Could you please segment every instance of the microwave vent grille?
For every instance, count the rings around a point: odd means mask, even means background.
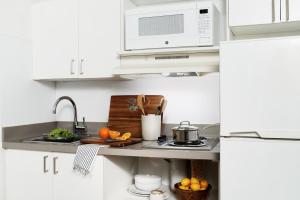
[[[184,33],[184,16],[183,14],[180,14],[176,15],[169,15],[163,16],[147,17],[139,18],[139,36],[149,36],[160,35],[175,34]]]

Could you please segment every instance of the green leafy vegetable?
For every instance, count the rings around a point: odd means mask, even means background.
[[[60,138],[69,138],[74,136],[73,133],[66,129],[58,128],[54,129],[48,134],[49,139],[50,138],[55,138],[53,139]]]

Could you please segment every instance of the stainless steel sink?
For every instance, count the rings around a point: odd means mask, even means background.
[[[80,144],[80,139],[75,139],[74,141],[68,142],[54,142],[45,140],[43,136],[37,136],[39,137],[28,138],[23,140],[22,142],[31,143],[41,143],[56,144]]]

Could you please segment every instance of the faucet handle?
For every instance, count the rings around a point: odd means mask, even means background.
[[[83,117],[83,126],[86,127],[87,127],[86,120],[85,122],[85,117]]]
[[[77,129],[86,129],[87,127],[86,120],[85,122],[85,117],[83,117],[83,122],[81,123],[77,122],[79,123],[74,127]]]

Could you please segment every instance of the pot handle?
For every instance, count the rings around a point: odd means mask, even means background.
[[[184,125],[186,125],[190,126],[190,121],[184,121],[180,122],[179,128],[183,126]]]

